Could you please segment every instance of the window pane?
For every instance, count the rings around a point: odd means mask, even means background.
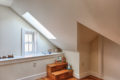
[[[25,42],[29,42],[29,35],[27,34],[25,34]]]
[[[32,34],[29,34],[29,42],[32,42],[32,36],[33,38]]]
[[[26,32],[24,36],[25,38],[25,42],[24,40],[25,46],[25,55],[30,55],[34,53],[32,53],[33,51],[33,47],[34,41],[33,43],[34,39],[33,40],[34,36],[33,38],[34,34],[31,32]]]
[[[29,50],[29,44],[25,44],[25,52],[28,52]]]
[[[29,44],[29,52],[32,52],[32,44]]]

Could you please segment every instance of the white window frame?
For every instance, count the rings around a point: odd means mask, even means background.
[[[22,56],[29,56],[37,54],[36,53],[36,38],[35,40],[36,37],[35,32],[31,30],[26,29],[22,29],[22,37],[21,35],[22,39]],[[33,41],[33,44],[32,42],[33,48],[32,46],[33,50],[30,54],[31,55],[27,55],[30,53],[25,53],[25,34],[28,34],[26,33],[30,33],[34,36],[32,37]]]
[[[28,12],[26,12],[21,16],[29,23],[36,29],[41,33],[48,39],[53,40],[57,39],[56,38],[48,29],[44,27],[45,26],[41,24],[33,15]]]

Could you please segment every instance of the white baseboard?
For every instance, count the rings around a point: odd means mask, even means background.
[[[80,74],[80,79],[86,77],[90,75],[103,79],[102,74],[97,73],[95,72],[90,71],[86,72]]]
[[[117,79],[110,77],[104,75],[104,77],[102,74],[94,72],[93,73],[91,70],[90,75],[100,78],[104,80],[117,80]]]
[[[95,72],[91,72],[93,71],[89,72],[90,75],[103,79],[102,74]]]
[[[38,78],[45,77],[46,76],[46,72],[44,72],[42,73],[33,75],[24,77],[19,79],[15,79],[18,80],[36,80]]]
[[[104,74],[104,78],[102,74],[96,72],[88,71],[90,72],[85,72],[80,74],[80,79],[86,77],[90,75],[100,78],[104,80],[119,80],[112,77],[106,76]]]
[[[80,79],[80,75],[76,73],[75,72],[73,76],[78,79]]]
[[[80,79],[86,77],[90,75],[89,72],[84,72],[80,74]]]

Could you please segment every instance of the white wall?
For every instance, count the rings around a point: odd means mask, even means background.
[[[77,47],[80,54],[80,75],[81,79],[83,77],[85,77],[89,75],[90,67],[90,49],[91,45],[90,47],[90,42],[96,38],[97,34],[97,33],[89,29],[83,25],[79,23],[78,24],[77,28],[78,32],[77,30],[78,35],[77,33],[78,38],[77,39],[78,47]]]
[[[80,63],[79,65],[80,61],[80,53],[79,52],[71,51],[64,50],[64,54],[66,58],[68,63],[71,65],[72,65],[72,67],[74,71],[74,76],[79,79],[80,77]]]
[[[112,41],[104,37],[99,36],[101,37],[98,38],[98,42],[96,41],[92,42],[92,47],[91,45],[92,51],[93,49],[91,56],[92,60],[92,64],[91,62],[90,64],[92,68],[90,72],[90,74],[95,76],[103,78],[105,80],[119,80],[120,78],[119,74],[120,74],[119,68],[120,66],[120,62],[119,64],[120,58],[120,45],[115,43],[115,42]],[[102,39],[102,43],[101,41]]]
[[[100,37],[101,36],[97,37],[90,43],[90,62],[89,60],[90,64],[89,67],[90,65],[90,75],[91,75],[101,78],[102,73],[101,75],[102,70],[101,72],[102,68],[101,70],[102,67],[101,66],[102,64],[101,63],[102,57],[99,55],[102,55],[101,50],[99,49],[101,49],[100,45],[101,45],[100,40],[99,38],[102,38]],[[99,43],[100,43],[100,44],[99,44]]]
[[[108,39],[101,36],[98,37],[92,41],[90,45],[88,44],[84,45],[86,44],[82,44],[80,45],[78,51],[79,49],[80,55],[80,77],[84,77],[88,75],[91,75],[102,78],[105,80],[119,80],[120,78],[119,74],[120,74],[119,68],[120,66],[120,62],[119,64],[120,58],[120,45]]]
[[[79,48],[80,58],[80,64],[79,62],[80,66],[80,76],[81,78],[85,77],[89,75],[89,69],[90,65],[89,67],[90,53],[89,55],[90,51],[90,46],[87,42],[87,44],[81,44]]]
[[[103,65],[104,69],[103,67],[104,72],[104,76],[105,80],[119,80],[120,78],[120,69],[119,71],[120,65],[120,45],[115,43],[112,41],[105,38],[104,39],[104,53],[103,51],[104,54],[103,59],[104,65],[103,63],[104,67]]]
[[[90,45],[90,71],[96,73],[98,73],[98,38],[97,38],[93,40]]]
[[[37,52],[40,53],[38,52],[43,51],[53,48],[57,48],[52,44],[34,29],[21,18],[11,9],[7,7],[0,6],[0,56],[7,55],[11,53],[11,51],[13,51],[15,55],[21,55],[21,30],[22,28],[26,28],[34,31],[37,33]]]
[[[11,54],[11,50],[12,51],[16,52],[13,54],[20,56],[21,54],[21,29],[23,28],[35,31],[37,34],[37,52],[39,53],[41,51],[46,51],[47,49],[56,48],[53,44],[52,44],[38,32],[34,29],[21,18],[13,11],[11,11],[13,10],[7,7],[1,6],[0,7],[0,56]],[[7,65],[3,66],[0,66],[0,80],[14,80],[22,78],[27,77],[34,75],[38,75],[37,77],[43,76],[44,75],[45,77],[46,73],[46,65],[54,62],[56,58],[50,58],[43,60],[39,60],[35,61],[27,62],[16,64]],[[41,74],[43,75],[40,75]]]
[[[47,64],[50,64],[54,62],[56,58],[56,57],[51,58],[53,57],[49,58],[45,58],[47,59],[33,61],[21,63],[12,64],[8,65],[0,66],[0,80],[18,80],[16,79],[21,80],[35,80],[39,78],[47,76],[46,75],[46,68]]]

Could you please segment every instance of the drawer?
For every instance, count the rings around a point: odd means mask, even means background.
[[[67,73],[57,76],[57,80],[62,80],[72,77],[72,73]]]
[[[55,66],[57,67],[53,67],[51,68],[51,72],[53,72],[64,69],[67,67],[65,66]]]

